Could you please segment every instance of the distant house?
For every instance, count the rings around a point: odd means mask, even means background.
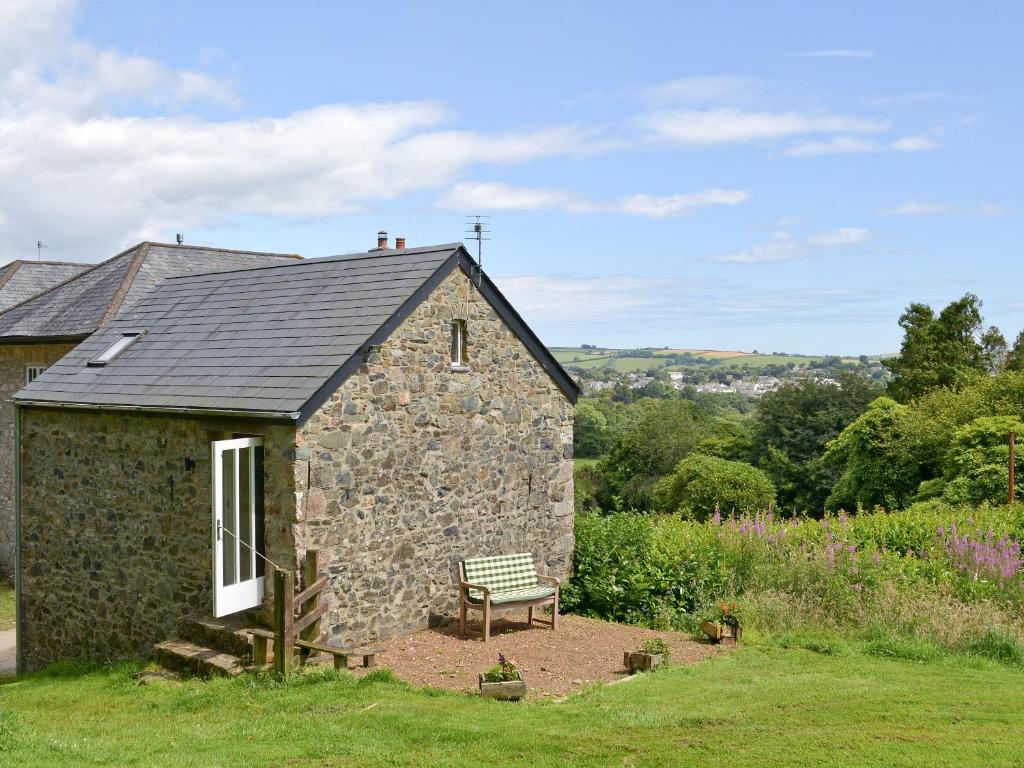
[[[112,658],[135,655],[173,634],[181,617],[195,613],[234,614],[267,607],[271,565],[296,570],[308,549],[316,549],[330,582],[325,623],[334,641],[359,643],[421,628],[456,608],[455,561],[468,556],[530,551],[549,575],[566,575],[573,545],[572,409],[577,386],[460,244],[387,250],[167,279],[129,312],[121,313],[15,395],[19,429],[20,662],[30,668],[68,657]]]
[[[0,268],[0,312],[27,300],[52,287],[88,269],[90,264],[49,261],[35,261],[15,260]]]
[[[97,265],[48,264],[44,269],[39,262],[20,262],[0,269],[0,279],[7,278],[0,288],[0,299],[19,299],[17,303],[0,313],[0,458],[0,555],[0,577],[14,573],[15,528],[13,495],[14,412],[10,397],[95,331],[104,327],[121,313],[129,311],[165,277],[196,272],[275,263],[289,263],[300,258],[292,254],[271,254],[143,242]],[[29,277],[48,283],[30,296]]]

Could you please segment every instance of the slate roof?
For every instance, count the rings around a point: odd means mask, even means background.
[[[30,298],[90,268],[89,264],[67,262],[15,260],[0,268],[0,311],[5,310]]]
[[[168,277],[191,273],[240,268],[271,263],[290,263],[301,258],[293,254],[277,254],[229,250],[197,246],[143,242],[97,265],[91,266],[47,290],[0,313],[0,344],[46,339],[80,340],[103,326],[120,312],[129,311],[162,280]]]
[[[578,388],[459,243],[425,248],[384,250],[301,261],[287,265],[169,278],[130,312],[121,314],[14,396],[16,401],[67,406],[247,414],[293,420],[305,419],[315,411],[363,361],[370,346],[381,343],[446,276],[459,267],[472,276],[483,294],[573,401]],[[88,367],[88,363],[126,332],[146,333],[105,367]]]

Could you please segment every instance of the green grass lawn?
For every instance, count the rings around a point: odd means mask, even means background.
[[[0,580],[0,631],[14,628],[15,624],[15,592],[12,585]]]
[[[990,663],[943,662],[917,663],[861,655],[829,656],[802,650],[752,647],[693,666],[671,668],[615,686],[598,687],[566,701],[510,704],[409,687],[382,675],[362,681],[330,672],[280,685],[247,679],[137,686],[129,666],[90,674],[36,675],[0,685],[0,765],[37,766],[237,766],[600,766],[882,766],[1024,766],[1024,671]]]

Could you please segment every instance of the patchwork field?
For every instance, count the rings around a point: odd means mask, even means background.
[[[618,356],[621,350],[609,349],[583,349],[568,347],[556,347],[551,350],[560,363],[569,368],[598,370],[610,367],[619,373],[643,372],[652,368],[667,368],[672,371],[686,366],[673,365],[673,358],[688,353],[694,358],[713,366],[729,367],[746,366],[755,370],[770,365],[805,365],[824,359],[824,356],[757,354],[751,352],[680,348],[668,349],[651,349],[652,357]],[[842,358],[844,362],[858,362],[857,358]]]
[[[594,688],[561,702],[502,703],[432,689],[415,689],[380,670],[360,680],[332,670],[297,676],[284,685],[265,679],[135,683],[133,665],[90,671],[69,668],[0,683],[0,765],[37,767],[79,765],[193,766],[530,766],[791,766],[797,765],[921,767],[959,765],[1020,766],[1024,702],[1024,671],[991,663],[940,662],[920,663],[859,655],[829,656],[802,650],[750,647],[691,666],[674,667],[615,685]]]

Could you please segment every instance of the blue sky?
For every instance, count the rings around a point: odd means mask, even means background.
[[[304,3],[8,0],[0,8],[0,258],[32,257],[41,238],[48,258],[97,261],[142,238],[170,239],[181,230],[188,241],[316,256],[369,248],[379,227],[419,245],[462,239],[466,214],[489,214],[493,232],[484,265],[548,344],[655,345],[859,354],[895,350],[901,335],[895,319],[910,300],[942,304],[970,290],[983,297],[987,317],[1012,337],[1024,324],[1019,248],[1022,210],[1020,5],[1013,3],[818,3]]]

